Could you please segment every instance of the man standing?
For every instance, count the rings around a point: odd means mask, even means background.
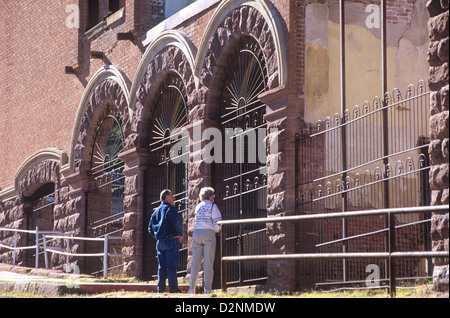
[[[158,292],[164,292],[166,287],[166,278],[168,279],[169,287],[171,293],[179,292],[177,278],[177,272],[179,245],[182,241],[183,231],[181,219],[174,205],[174,197],[172,191],[167,188],[160,193],[161,204],[152,215],[150,221],[148,231],[157,241],[157,255],[159,264],[158,271]]]

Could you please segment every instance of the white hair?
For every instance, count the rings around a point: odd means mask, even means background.
[[[211,187],[205,187],[201,189],[200,192],[199,196],[202,201],[209,199],[213,194],[214,196],[214,189]]]

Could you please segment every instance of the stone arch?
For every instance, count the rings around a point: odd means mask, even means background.
[[[182,32],[172,30],[162,32],[147,48],[142,58],[130,91],[130,105],[133,112],[131,127],[131,133],[125,142],[126,146],[130,151],[126,152],[122,158],[126,162],[128,167],[136,167],[142,164],[147,165],[151,163],[148,151],[149,147],[151,119],[155,113],[161,85],[169,76],[174,76],[182,82],[186,96],[188,112],[197,102],[197,88],[198,82],[192,73],[196,51],[189,39]],[[125,197],[125,210],[130,212],[125,215],[125,219],[132,221],[125,225],[124,235],[135,236],[134,242],[126,242],[125,250],[132,251],[134,255],[133,259],[128,260],[123,270],[129,274],[141,276],[148,274],[148,262],[143,260],[148,256],[147,252],[155,250],[146,246],[151,243],[147,241],[148,236],[141,231],[146,221],[144,206],[135,198],[141,195],[136,192],[146,193],[149,187],[144,184],[144,180],[151,179],[145,176],[151,169],[142,170],[130,168],[126,173],[126,183],[133,184],[133,189],[130,188]],[[144,193],[145,199],[150,198]]]
[[[59,188],[60,179],[60,175],[59,171],[60,167],[58,162],[47,160],[39,163],[31,168],[27,171],[22,179],[19,184],[19,192],[22,198],[30,196],[40,187],[46,184],[51,183],[55,183],[55,188]]]
[[[66,165],[68,160],[66,152],[53,148],[47,148],[38,151],[30,156],[29,158],[24,161],[15,174],[14,179],[14,185],[6,189],[0,193],[2,198],[6,200],[19,196],[23,197],[23,193],[27,195],[33,192],[33,187],[28,186],[24,188],[24,183],[29,184],[34,184],[38,185],[38,183],[29,181],[29,177],[33,175],[30,171],[34,171],[36,166],[46,162],[50,162],[55,163],[58,167],[58,177],[60,172],[59,169]]]
[[[213,75],[217,73],[217,67],[224,62],[220,60],[230,45],[242,36],[251,36],[256,40],[263,51],[268,68],[269,77],[268,88],[271,89],[287,84],[288,75],[287,54],[284,38],[284,33],[276,13],[273,8],[272,4],[265,0],[241,0],[237,1],[224,1],[220,3],[209,23],[199,46],[199,55],[197,53],[195,73],[201,83],[206,87],[202,88],[199,94],[203,99],[204,103],[206,94],[203,90],[211,86]]]
[[[22,172],[18,185],[19,198],[16,202],[17,211],[22,211],[20,215],[14,216],[20,219],[18,224],[20,228],[33,231],[37,228],[42,231],[50,231],[54,230],[55,224],[53,207],[61,201],[59,191],[61,187],[60,170],[60,162],[57,158],[47,157],[41,152],[26,161],[25,171]],[[30,251],[20,251],[17,256],[26,266],[30,266],[34,265],[35,259]],[[20,244],[29,245],[30,237],[24,236],[19,240],[23,240]],[[41,202],[46,199],[47,196],[53,198],[48,203],[53,204],[50,206]],[[39,266],[43,266],[43,261],[41,257]]]
[[[92,78],[86,88],[81,100],[77,114],[72,140],[72,154],[70,160],[70,168],[75,171],[88,170],[87,164],[89,155],[89,150],[92,146],[90,141],[97,127],[97,122],[108,105],[115,105],[118,109],[122,118],[123,131],[125,136],[130,133],[130,120],[132,116],[132,112],[129,107],[129,90],[130,84],[123,72],[116,67],[109,65],[101,68]]]
[[[197,104],[197,89],[198,81],[194,78],[193,69],[194,58],[196,51],[189,39],[183,34],[177,31],[164,31],[147,49],[142,59],[131,89],[131,107],[133,111],[133,118],[131,127],[132,133],[127,139],[126,144],[127,148],[138,147],[145,147],[145,142],[148,138],[147,128],[147,119],[151,118],[153,110],[148,104],[153,100],[161,82],[167,77],[169,73],[176,74],[183,82],[186,91],[189,108]]]

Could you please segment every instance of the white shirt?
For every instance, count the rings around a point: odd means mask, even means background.
[[[216,232],[220,232],[220,225],[217,224],[218,221],[222,220],[221,214],[217,206],[217,204],[213,204],[210,200],[205,200],[198,204],[195,209],[195,220],[194,229],[210,229]]]

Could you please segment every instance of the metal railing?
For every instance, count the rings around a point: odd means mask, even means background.
[[[30,250],[35,249],[35,268],[39,268],[39,254],[43,254],[40,251],[41,241],[43,242],[43,237],[41,240],[38,235],[58,234],[62,233],[58,231],[39,231],[39,227],[36,227],[36,230],[26,230],[11,228],[7,228],[1,227],[0,231],[5,232],[14,232],[14,238],[13,242],[0,242],[0,247],[8,249],[13,251],[13,265],[16,265],[16,252],[22,250]],[[23,246],[17,247],[18,239],[18,233],[33,234],[35,235],[35,245]]]
[[[417,251],[397,252],[395,246],[395,214],[422,213],[427,213],[448,211],[449,205],[443,206],[433,206],[383,209],[360,211],[328,213],[278,217],[259,218],[234,220],[225,220],[218,223],[222,225],[221,234],[221,283],[223,292],[227,290],[227,277],[226,262],[265,260],[293,260],[312,259],[316,260],[321,259],[344,259],[367,258],[382,258],[387,259],[389,270],[389,292],[392,298],[395,296],[396,288],[395,259],[402,258],[408,258],[449,257],[449,251]],[[312,220],[331,218],[342,218],[372,216],[375,215],[388,215],[388,228],[387,228],[389,240],[388,251],[384,252],[365,252],[343,253],[307,253],[285,254],[258,255],[230,256],[225,255],[226,247],[226,227],[234,225],[281,222],[298,222]]]
[[[75,237],[71,235],[65,235],[57,231],[39,231],[38,226],[35,230],[26,230],[11,228],[0,228],[0,231],[7,232],[14,232],[14,238],[13,242],[0,242],[0,247],[8,249],[13,251],[13,265],[16,265],[16,252],[22,250],[28,250],[35,249],[35,268],[39,268],[39,255],[43,253],[45,262],[45,268],[49,268],[48,253],[53,253],[66,256],[66,269],[68,272],[70,268],[69,257],[103,257],[103,269],[98,272],[103,272],[104,278],[107,278],[107,271],[116,268],[117,266],[108,268],[108,257],[126,257],[131,255],[123,254],[109,253],[108,251],[109,241],[116,239],[128,239],[131,237],[105,235],[101,238],[97,238]],[[96,253],[71,253],[70,242],[71,240],[103,242],[103,251]],[[17,246],[18,240],[18,233],[34,234],[36,236],[35,245],[27,246]],[[65,248],[54,246],[50,247],[46,245],[51,241],[59,239],[65,241]],[[43,237],[39,238],[40,234]]]
[[[116,268],[117,267],[108,268],[108,257],[126,257],[131,255],[125,254],[108,253],[109,240],[118,239],[128,239],[131,237],[117,236],[111,236],[107,234],[102,238],[93,238],[79,237],[59,235],[44,235],[43,245],[44,247],[44,253],[46,268],[48,268],[48,252],[54,253],[66,256],[66,265],[68,269],[70,267],[69,260],[69,256],[80,257],[103,257],[103,270],[99,271],[103,273],[103,277],[107,279],[107,274],[108,270]],[[86,241],[97,242],[103,242],[103,251],[96,253],[72,253],[70,247],[69,242],[72,240]],[[60,239],[65,241],[66,248],[47,247],[47,238],[52,239]]]

